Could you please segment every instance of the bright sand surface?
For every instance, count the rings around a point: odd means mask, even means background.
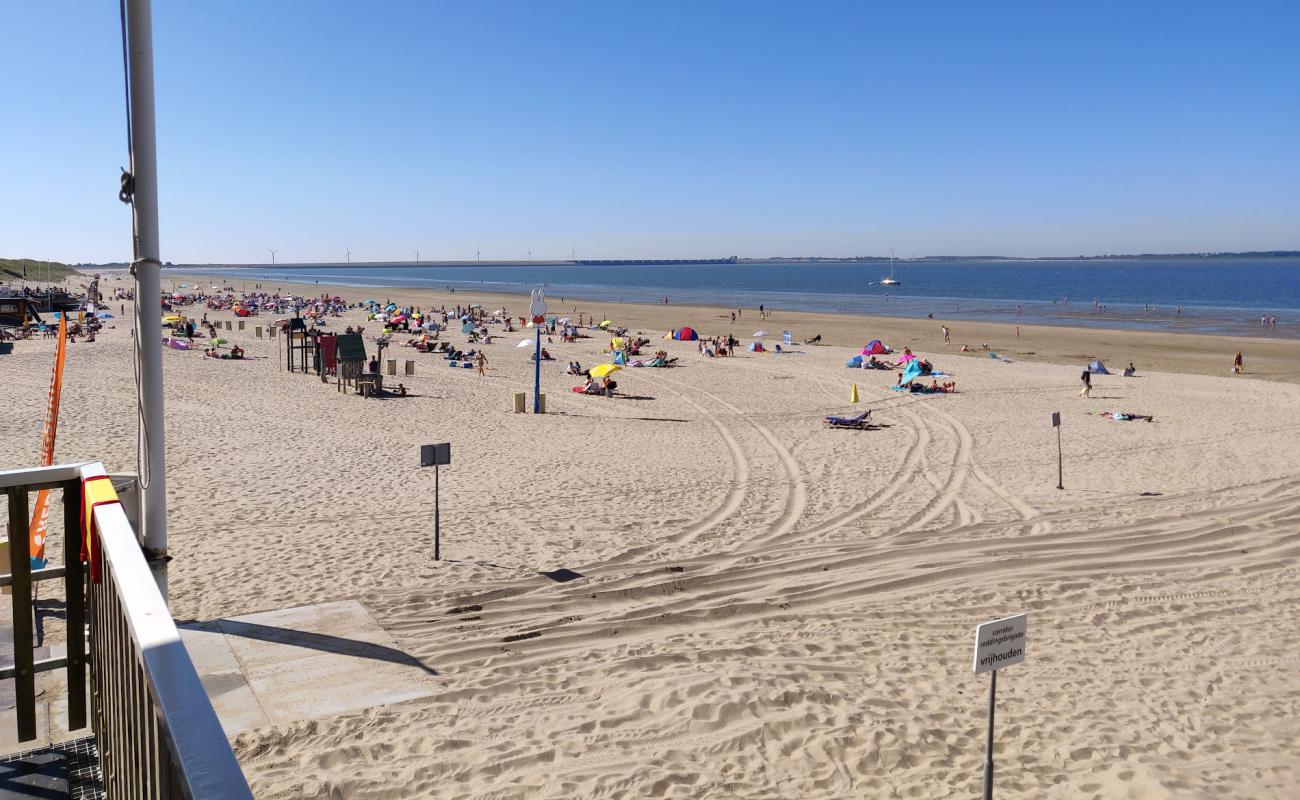
[[[406,399],[366,400],[278,368],[277,343],[252,331],[223,333],[257,360],[231,363],[165,348],[172,613],[197,620],[357,598],[402,648],[438,672],[436,693],[422,700],[237,734],[233,743],[258,798],[976,797],[981,777],[989,677],[971,673],[974,625],[1023,610],[1029,614],[1028,658],[998,680],[997,797],[1290,798],[1300,795],[1300,343],[1027,327],[1018,345],[1008,326],[957,324],[946,350],[934,322],[790,314],[729,324],[718,311],[578,302],[577,308],[642,330],[680,360],[674,369],[623,369],[617,399],[572,395],[565,362],[600,363],[607,336],[546,345],[557,361],[543,365],[548,415],[511,414],[511,392],[532,391],[532,364],[516,333],[488,345],[488,377],[397,346],[386,357],[417,362]],[[119,320],[94,343],[70,345],[57,460],[99,460],[122,472],[135,468],[134,391],[128,325]],[[705,359],[693,343],[659,340],[669,324],[691,324],[706,334],[768,330],[858,345],[874,336],[918,351],[956,379],[957,395],[917,396],[890,391],[896,373],[845,370],[848,346],[796,347],[794,352]],[[32,464],[38,451],[53,340],[35,340],[0,358],[5,423],[0,468]],[[452,441],[454,463],[442,471],[443,562],[432,561],[432,473],[416,468],[418,443]],[[1092,399],[1077,397],[1083,357],[1138,364],[1139,378],[1097,376]],[[876,430],[824,430],[820,418],[871,408]],[[1053,410],[1062,411],[1066,489],[1057,490]],[[951,351],[987,340],[1016,363]],[[1096,411],[1152,413],[1156,422],[1111,422]],[[1226,374],[1235,348],[1244,348],[1248,376]],[[586,577],[563,583],[538,574],[562,567]],[[392,291],[393,300],[428,304],[431,294]],[[376,293],[339,288],[351,300]],[[503,301],[522,314],[524,298]]]

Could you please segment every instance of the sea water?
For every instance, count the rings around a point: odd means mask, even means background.
[[[564,311],[559,299],[607,302],[690,304],[910,317],[1157,330],[1300,338],[1300,258],[1197,258],[1030,261],[970,260],[947,262],[897,262],[893,270],[902,285],[884,288],[878,281],[889,274],[889,262],[629,265],[353,266],[340,264],[223,269],[233,283],[286,281],[372,287],[399,301],[401,288],[453,289],[521,293],[543,286],[555,311]],[[1277,316],[1277,327],[1260,326],[1260,315]]]

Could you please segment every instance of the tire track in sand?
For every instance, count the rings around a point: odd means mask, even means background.
[[[760,544],[784,537],[795,527],[802,516],[807,503],[807,487],[798,463],[790,450],[766,427],[752,420],[740,409],[707,390],[697,388],[666,377],[658,376],[651,379],[660,384],[670,383],[687,390],[695,391],[722,407],[728,409],[755,429],[776,454],[784,473],[784,483],[788,491],[788,499],[781,514],[766,534],[747,540],[749,544]],[[682,395],[688,402],[704,411],[702,407]]]

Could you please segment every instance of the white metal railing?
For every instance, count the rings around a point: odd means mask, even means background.
[[[89,621],[88,660],[91,691],[90,708],[107,798],[251,798],[251,792],[165,603],[121,503],[98,505],[92,511],[96,528],[101,582],[92,581],[72,553],[79,553],[81,534],[71,511],[65,515],[65,578],[68,582],[68,621]],[[101,463],[89,463],[0,472],[0,489],[9,495],[11,545],[21,536],[25,541],[10,552],[26,557],[26,493],[43,488],[63,488],[66,509],[71,502],[81,511],[80,485],[85,479],[107,475]],[[27,650],[27,664],[15,664],[20,689],[43,666],[30,664],[30,644],[15,637],[15,655]],[[17,607],[19,592],[30,590],[30,565],[14,558],[12,583]],[[70,691],[74,683],[73,649],[69,650]],[[84,586],[85,608],[72,609],[82,596],[79,586]],[[69,630],[69,643],[80,643],[81,636]]]

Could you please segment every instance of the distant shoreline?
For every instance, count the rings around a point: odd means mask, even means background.
[[[825,311],[781,310],[759,324],[771,330],[794,329],[800,337],[818,333],[826,344],[860,346],[867,338],[879,338],[897,346],[932,346],[940,325],[947,324],[960,333],[954,340],[975,345],[992,342],[994,349],[1022,360],[1070,365],[1098,358],[1117,361],[1140,360],[1144,368],[1195,374],[1226,375],[1225,359],[1235,350],[1247,346],[1252,359],[1252,377],[1300,384],[1295,365],[1296,340],[1291,338],[1261,338],[1257,332],[1219,333],[1156,331],[1119,327],[1088,327],[1081,320],[1031,321],[970,320],[936,315],[935,320],[916,316],[891,316],[865,312]],[[710,302],[662,304],[597,299],[547,293],[552,312],[571,309],[620,321],[634,330],[647,329],[661,331],[688,323],[706,335],[731,328],[727,321],[731,308]],[[354,300],[380,292],[403,303],[429,306],[480,303],[493,308],[506,304],[515,309],[529,297],[521,292],[499,289],[467,288],[449,292],[433,287],[364,286],[283,282],[279,288],[307,296],[325,292]],[[175,277],[198,281],[224,277],[210,272],[191,271]],[[1024,331],[1023,339],[1016,334],[1018,324]],[[987,357],[978,351],[970,357]]]
[[[285,269],[289,270],[346,267],[360,269],[383,268],[474,267],[636,266],[707,265],[732,264],[873,264],[890,263],[889,256],[832,257],[795,256],[758,258],[654,259],[538,260],[433,260],[386,262],[298,262],[274,264],[253,263],[165,264],[167,270]],[[1125,260],[1188,260],[1225,259],[1258,260],[1300,258],[1300,250],[1210,253],[1190,253],[1036,257],[984,256],[931,256],[891,259],[898,262],[912,265],[929,263],[998,262],[1030,264],[1056,262],[1105,262]],[[75,265],[81,267],[126,267],[120,263]]]

